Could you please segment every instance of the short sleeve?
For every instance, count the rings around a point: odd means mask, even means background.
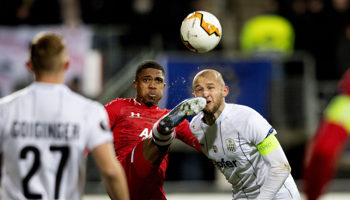
[[[110,131],[107,113],[106,112],[103,106],[97,103],[93,105],[93,108],[94,112],[89,112],[88,123],[90,125],[88,130],[89,134],[87,141],[87,147],[91,150],[95,148],[97,146],[106,142],[112,142],[113,139],[112,132]]]
[[[197,138],[193,135],[190,129],[189,123],[188,120],[184,120],[183,122],[179,124],[180,125],[175,128],[176,136],[176,138],[182,141],[188,145],[196,149],[201,152],[202,152],[202,150],[199,143]]]
[[[277,134],[277,133],[267,121],[266,119],[262,117],[259,113],[255,112],[253,112],[249,117],[246,126],[246,131],[249,142],[250,141],[254,144],[256,145],[263,141],[266,138],[271,134]]]
[[[114,127],[117,121],[117,117],[120,110],[120,102],[118,98],[114,100],[105,105],[104,107],[107,112],[109,120],[109,125],[112,129]]]

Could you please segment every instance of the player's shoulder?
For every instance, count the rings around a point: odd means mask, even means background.
[[[251,117],[252,115],[256,115],[259,113],[252,108],[248,106],[239,104],[234,104],[226,103],[225,107],[223,111],[224,118],[225,117],[234,117],[239,116],[240,119],[243,119]]]
[[[29,93],[29,88],[27,87],[22,89],[21,89],[9,95],[2,98],[0,98],[0,106],[9,106],[11,104],[15,103],[21,99],[23,99],[21,98]]]
[[[348,116],[348,114],[350,111],[350,97],[349,95],[341,94],[342,95],[338,95],[332,98],[330,102],[327,106],[324,112],[325,117],[333,121],[343,121],[343,123],[347,124],[347,122],[350,122],[350,118],[344,116]]]
[[[327,105],[327,109],[334,109],[343,110],[343,108],[349,107],[350,103],[350,95],[341,94],[343,95],[338,95],[332,98],[328,106]]]
[[[116,106],[120,105],[121,106],[136,104],[137,103],[135,99],[131,98],[119,98],[119,97],[109,102],[105,105],[105,107]]]
[[[99,102],[86,97],[74,92],[67,88],[65,91],[69,99],[69,101],[71,105],[75,105],[89,111],[89,112],[93,112],[95,110],[104,109],[103,105]]]
[[[269,123],[259,112],[252,108],[248,106],[243,105],[239,105],[235,104],[235,110],[237,111],[237,115],[234,119],[234,123],[238,125],[238,124],[242,126],[243,127],[255,127],[259,126],[266,127],[264,126],[271,127],[271,126]]]
[[[248,106],[239,104],[232,104],[226,103],[225,108],[222,113],[222,117],[221,118],[224,123],[228,126],[236,127],[238,129],[246,127],[251,126],[257,123],[265,123],[266,119],[264,119],[262,115],[261,115],[254,109]]]

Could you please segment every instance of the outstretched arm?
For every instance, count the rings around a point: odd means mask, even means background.
[[[112,144],[107,142],[107,143],[102,144],[93,149],[92,153],[97,165],[100,170],[101,175],[103,181],[106,186],[108,193],[113,200],[129,200],[129,195],[126,178],[125,173],[122,167],[116,158],[113,148]]]
[[[305,157],[304,164],[303,173],[304,177],[304,190],[306,194],[308,200],[314,200],[318,199],[324,190],[327,184],[333,176],[334,170],[337,162],[343,150],[345,143],[347,140],[347,134],[345,129],[341,126],[325,121],[321,123],[320,127],[315,135],[313,139],[307,147],[307,153]]]
[[[271,134],[260,143],[257,146],[259,151],[263,157],[265,161],[269,163],[270,168],[270,172],[268,176],[260,190],[260,194],[256,199],[263,200],[273,199],[278,191],[281,187],[289,175],[291,171],[291,169],[287,159],[277,139],[274,134]]]
[[[176,135],[176,139],[177,138],[185,143],[190,146],[196,149],[201,152],[202,152],[202,150],[198,140],[192,133],[190,129],[189,124],[187,120],[184,121],[184,122],[179,125],[179,126],[175,128]]]

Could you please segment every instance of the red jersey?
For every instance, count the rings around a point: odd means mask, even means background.
[[[126,99],[118,98],[105,105],[105,107],[109,116],[110,124],[114,136],[114,140],[115,152],[119,160],[123,160],[128,153],[140,142],[146,137],[151,136],[152,132],[152,127],[159,119],[170,111],[166,109],[162,109],[157,106],[148,107],[136,101],[136,99],[128,98]],[[187,120],[185,120],[175,128],[176,137],[184,142],[200,151],[201,149],[198,141],[192,134],[189,128],[189,124]],[[164,159],[161,165],[166,168],[168,159]]]

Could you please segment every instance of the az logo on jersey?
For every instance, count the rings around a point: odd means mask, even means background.
[[[139,137],[143,138],[142,139],[142,140],[152,136],[152,129],[150,130],[147,128],[146,128],[140,133]]]

